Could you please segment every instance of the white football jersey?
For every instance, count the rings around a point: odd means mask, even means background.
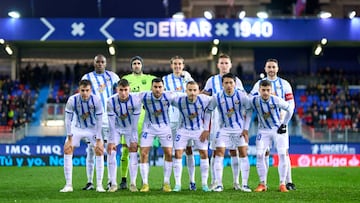
[[[186,89],[186,86],[187,82],[192,81],[193,81],[193,79],[190,75],[190,74],[186,72],[188,74],[184,74],[179,77],[176,76],[172,73],[165,76],[162,79],[164,83],[164,87],[166,91],[179,92],[184,93]],[[169,110],[170,122],[179,122],[180,117],[178,109],[173,107],[174,106],[170,106]]]
[[[106,71],[102,74],[99,74],[94,71],[90,72],[86,74],[82,77],[82,81],[84,79],[90,80],[92,84],[92,93],[96,95],[100,98],[103,109],[104,114],[103,115],[103,124],[101,124],[105,127],[108,127],[108,123],[107,110],[106,106],[107,104],[107,99],[114,94],[114,87],[120,79],[117,74],[111,71],[104,70]]]
[[[272,95],[271,94],[270,98],[266,101],[263,100],[260,95],[258,95],[251,98],[251,103],[252,107],[257,114],[259,124],[258,125],[259,129],[270,129],[279,128],[282,123],[281,118],[281,113],[280,115],[281,110],[289,111],[293,110],[289,103],[282,99],[282,98]],[[285,119],[284,123],[287,124],[290,119],[292,115],[292,111],[289,116],[285,117]]]
[[[103,113],[102,105],[99,98],[95,95],[91,94],[89,99],[86,101],[82,101],[80,93],[78,93],[69,97],[69,98],[66,104],[65,111],[66,114],[65,119],[65,123],[67,135],[71,135],[72,133],[71,124],[73,119],[75,119],[75,127],[84,129],[87,128],[98,128],[101,130],[101,125]],[[100,130],[99,134],[101,137],[101,132]]]
[[[263,80],[265,79],[271,82],[272,86],[272,88],[271,90],[273,95],[277,96],[283,99],[290,104],[292,108],[295,108],[295,103],[292,88],[289,82],[284,79],[278,77],[274,80],[270,80],[267,78],[261,79]],[[254,95],[259,95],[259,85],[261,80],[258,80],[253,87],[253,88],[250,93],[251,95],[256,96]],[[284,117],[282,115],[281,117],[282,121]],[[284,114],[284,112],[281,113]]]
[[[211,112],[217,108],[219,114],[220,120],[219,118],[220,128],[229,131],[238,131],[242,129],[248,130],[248,124],[245,124],[245,119],[243,113],[250,110],[251,108],[250,102],[249,98],[245,92],[235,89],[233,95],[226,95],[224,91],[222,91],[215,95],[213,95],[211,103],[210,103],[208,108]]]
[[[191,102],[189,101],[187,96],[186,95],[178,97],[174,100],[173,105],[174,106],[179,110],[181,120],[181,124],[180,128],[183,128],[189,130],[197,130],[204,129],[204,122],[205,116],[204,118],[205,111],[209,104],[211,99],[212,98],[206,95],[201,94],[196,97],[197,98],[195,102]]]
[[[114,122],[115,126],[110,124],[110,127],[126,129],[130,129],[133,127],[134,123],[134,116],[139,115],[141,110],[142,105],[141,100],[138,96],[130,94],[129,93],[129,97],[127,101],[121,101],[118,94],[115,94],[109,98],[107,102],[107,109],[108,117],[114,117]],[[115,129],[110,129],[110,131],[113,130],[112,132],[116,132]],[[137,124],[135,124],[135,128],[137,128]],[[108,119],[111,120],[113,119]]]
[[[145,110],[145,117],[144,121],[143,128],[145,128],[150,125],[154,125],[158,127],[167,126],[171,125],[170,124],[170,120],[168,112],[170,107],[170,105],[173,101],[176,95],[170,92],[164,92],[161,96],[160,98],[155,98],[152,92],[150,91],[146,91],[148,92],[143,92],[139,93],[141,100]]]

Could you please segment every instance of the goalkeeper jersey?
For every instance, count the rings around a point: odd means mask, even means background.
[[[128,80],[128,81],[130,85],[130,91],[133,92],[137,92],[150,91],[151,89],[151,84],[153,79],[157,77],[154,76],[149,74],[145,74],[137,75],[132,73],[124,76],[121,78]]]

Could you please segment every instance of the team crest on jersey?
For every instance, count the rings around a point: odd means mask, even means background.
[[[87,112],[83,114],[82,113],[81,117],[84,121],[85,120],[91,115],[89,114],[91,113]]]
[[[271,104],[269,105],[270,109],[275,109],[275,105]]]
[[[229,117],[230,118],[235,112],[234,108],[232,108],[228,110],[226,114],[228,118]]]
[[[106,84],[101,84],[98,89],[98,92],[101,93],[105,90],[106,86]]]
[[[201,105],[198,105],[197,104],[196,109],[201,110],[202,110],[202,106]]]
[[[170,103],[166,100],[162,100],[162,102],[164,106],[168,106],[169,104]]]
[[[196,112],[192,113],[187,117],[191,120],[197,117],[198,115],[198,113]]]
[[[175,90],[178,91],[182,91],[183,90],[182,86],[179,86],[178,88],[177,86]]]
[[[238,105],[239,103],[240,105],[240,101],[238,100],[237,99],[234,103]]]
[[[154,111],[153,115],[154,113],[154,117],[155,115],[157,117],[161,115],[162,114],[162,110],[161,109],[157,109],[159,110]]]
[[[264,118],[267,119],[270,117],[270,112],[265,112],[263,115]]]
[[[121,120],[123,120],[127,119],[129,115],[126,113],[125,114],[121,114],[120,117]]]
[[[131,90],[131,92],[140,92],[140,86],[136,86],[138,87],[133,87]]]

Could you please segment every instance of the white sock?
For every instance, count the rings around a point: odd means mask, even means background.
[[[287,159],[287,155],[284,154],[278,155],[279,157],[279,162],[278,171],[280,179],[280,184],[285,184],[287,172],[287,165],[288,167]]]
[[[101,156],[97,156],[95,157],[96,161],[96,167],[95,165],[96,171],[97,187],[104,186],[102,185],[104,170],[104,157],[102,154]]]
[[[287,170],[287,174],[286,179],[287,183],[292,183],[292,169],[291,164],[290,155],[285,156],[287,157],[287,168],[288,166]]]
[[[245,157],[241,157],[239,158],[240,162],[240,167],[242,179],[242,185],[248,185],[248,181],[250,169],[250,165],[248,157],[247,156]]]
[[[107,142],[108,141],[104,142],[104,155],[102,156],[106,157],[105,156],[107,157],[106,162],[107,170],[108,182],[107,180],[108,184],[110,182],[112,182],[110,175],[109,168],[110,170],[109,165],[109,154],[107,154],[107,149],[106,151],[107,147]],[[116,156],[115,157],[115,161],[117,167],[117,165]],[[104,167],[105,169],[105,164]],[[115,181],[116,183],[116,178]],[[117,171],[116,172],[117,174]]]
[[[166,183],[170,184],[170,178],[172,170],[172,162],[166,161],[164,161],[164,183]]]
[[[138,156],[137,152],[130,152],[130,157],[129,161],[130,161],[129,171],[131,184],[136,185],[136,181],[138,170]]]
[[[194,155],[192,154],[190,155],[186,155],[187,161],[187,165],[189,174],[190,182],[196,183],[195,182],[195,162]]]
[[[211,184],[214,184],[216,182],[215,175],[214,162],[215,164],[215,157],[212,156],[210,160],[210,165],[211,179]]]
[[[64,154],[64,174],[66,182],[66,186],[72,186],[72,174],[73,168],[72,159],[73,155],[68,155]]]
[[[222,185],[223,168],[223,161],[224,157],[216,156],[214,162],[215,162],[214,164],[215,174],[215,178],[217,185]]]
[[[266,177],[267,173],[265,161],[265,155],[261,154],[262,155],[258,154],[257,155],[256,166],[258,175],[260,180],[260,182],[261,182],[265,184],[267,183]]]
[[[108,153],[107,157],[108,167],[109,179],[112,185],[117,185],[117,165],[116,156],[117,152],[114,150],[112,150],[110,156]]]
[[[140,169],[140,173],[142,177],[142,183],[144,184],[148,184],[148,180],[149,168],[149,163],[140,163],[139,165]]]
[[[94,165],[95,159],[95,154],[94,147],[89,144],[87,146],[86,153],[87,151],[86,162],[86,168],[88,181],[86,182],[90,183],[93,183],[94,169],[95,163]]]
[[[200,159],[200,168],[202,181],[202,185],[207,185],[208,180],[209,164],[209,160],[208,158],[206,159]]]
[[[270,155],[266,155],[268,156],[265,156],[265,160],[266,170],[267,172],[269,170],[270,160]]]
[[[239,182],[239,160],[238,156],[231,156],[231,165],[233,176],[233,183],[238,184]]]
[[[174,163],[173,167],[174,173],[175,185],[177,185],[181,186],[182,169],[182,159],[174,159]]]

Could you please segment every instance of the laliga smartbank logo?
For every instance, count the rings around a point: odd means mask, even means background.
[[[360,162],[354,154],[350,159],[350,156],[341,156],[327,155],[323,156],[305,155],[301,155],[298,159],[298,166],[301,167],[338,167],[355,166],[359,166],[359,162]]]

